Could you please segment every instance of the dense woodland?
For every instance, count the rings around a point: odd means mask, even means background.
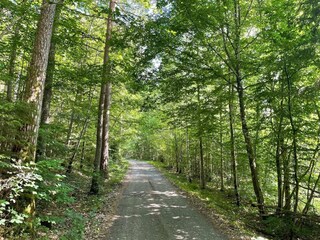
[[[113,0],[2,0],[0,4],[0,222],[1,234],[32,234],[41,222],[37,208],[53,202],[62,205],[69,200],[72,190],[65,184],[71,173],[81,172],[90,176],[90,186],[85,192],[95,195],[125,160],[131,158],[161,162],[192,183],[197,183],[200,189],[218,189],[233,199],[232,204],[241,208],[248,206],[260,222],[275,223],[270,236],[286,239],[303,238],[313,229],[319,229],[320,219],[320,47],[319,42],[320,2],[312,0],[162,0],[155,1]]]

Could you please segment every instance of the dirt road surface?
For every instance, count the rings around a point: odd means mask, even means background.
[[[211,240],[222,240],[227,239],[215,229],[209,219],[208,219],[192,206],[186,197],[182,194],[156,169],[151,165],[145,162],[131,160],[123,194],[118,206],[118,211],[107,238],[109,240],[161,240],[182,239]]]

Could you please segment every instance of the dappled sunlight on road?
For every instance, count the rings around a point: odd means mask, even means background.
[[[114,223],[108,239],[123,239],[142,240],[159,239],[163,240],[178,239],[195,239],[199,240],[214,239],[226,239],[214,230],[211,223],[188,203],[186,197],[179,193],[176,188],[169,183],[154,167],[146,163],[137,161],[131,161],[131,166],[125,183],[126,187],[123,193],[118,209],[118,215],[114,217]]]

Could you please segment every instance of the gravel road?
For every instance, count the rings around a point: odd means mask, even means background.
[[[196,209],[191,205],[184,195],[180,194],[176,187],[169,183],[161,173],[151,165],[144,162],[131,160],[124,191],[119,203],[117,215],[108,235],[107,239],[112,240],[160,240],[183,239],[212,240],[228,239],[215,230],[210,221]]]

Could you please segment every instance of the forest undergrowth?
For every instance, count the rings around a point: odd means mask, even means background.
[[[114,206],[122,186],[122,181],[128,168],[128,164],[125,160],[114,163],[110,163],[110,175],[108,180],[104,180],[100,179],[100,189],[99,194],[90,194],[89,190],[90,188],[92,173],[86,169],[80,170],[76,167],[72,173],[65,175],[61,174],[64,178],[63,185],[60,185],[60,191],[65,193],[53,201],[37,201],[38,207],[34,221],[35,223],[33,233],[28,232],[22,225],[13,224],[12,228],[8,227],[0,230],[1,235],[0,240],[13,240],[34,239],[47,240],[56,239],[65,240],[88,239],[101,239],[101,235],[105,236],[108,222],[110,222],[110,217],[114,209]],[[20,234],[18,234],[17,226],[20,226],[21,230]],[[101,229],[102,223],[104,227]]]

